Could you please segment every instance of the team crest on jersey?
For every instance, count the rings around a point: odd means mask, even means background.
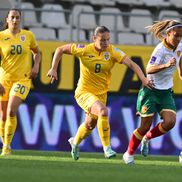
[[[20,38],[21,41],[24,42],[26,38],[25,35],[21,35]]]
[[[142,113],[146,113],[148,109],[147,106],[143,105],[145,106],[142,106],[142,110],[141,111]]]
[[[104,58],[107,62],[110,58],[110,56],[109,52],[104,52]]]
[[[177,56],[179,57],[181,55],[181,51],[177,51]]]

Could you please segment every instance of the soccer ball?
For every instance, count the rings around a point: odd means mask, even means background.
[[[181,150],[179,157],[179,163],[182,164],[182,152]]]

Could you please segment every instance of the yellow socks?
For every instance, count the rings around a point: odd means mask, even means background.
[[[89,136],[92,131],[93,130],[90,130],[85,127],[85,123],[82,123],[78,129],[76,136],[74,138],[74,144],[78,145],[79,144],[80,144],[83,139],[84,139],[88,136]]]
[[[104,147],[110,146],[110,126],[108,120],[108,116],[100,116],[98,119],[98,123],[97,123],[99,135],[103,146]]]
[[[17,120],[16,116],[12,117],[8,116],[6,122],[5,129],[4,144],[6,146],[10,146],[12,140],[16,129],[17,124]]]
[[[5,121],[1,120],[0,123],[0,135],[2,142],[3,144],[4,142],[4,137],[5,131],[4,133],[5,129]]]

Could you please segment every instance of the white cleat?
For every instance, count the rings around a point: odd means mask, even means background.
[[[134,155],[131,155],[127,153],[129,152],[125,152],[123,156],[123,161],[124,159],[125,164],[131,165],[134,164]]]
[[[67,141],[70,143],[72,150],[71,151],[71,155],[74,160],[78,160],[79,158],[79,145],[77,145],[73,144],[73,142],[74,138],[72,137]]]
[[[181,150],[179,157],[179,163],[182,164],[182,152]]]
[[[116,156],[116,152],[111,149],[111,147],[108,147],[104,152],[105,158],[110,158],[108,159],[115,157]]]

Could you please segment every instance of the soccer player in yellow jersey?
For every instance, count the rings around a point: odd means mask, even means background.
[[[17,124],[17,120],[16,115],[19,105],[25,100],[30,90],[31,83],[31,79],[36,77],[39,71],[40,55],[38,47],[34,36],[32,32],[26,30],[20,29],[21,13],[18,9],[12,9],[7,13],[6,21],[5,30],[0,32],[0,55],[1,59],[0,72],[0,135],[2,140],[3,146],[1,155],[8,155],[12,152],[10,147],[16,128]],[[34,59],[34,64],[31,70],[31,62],[30,57],[32,51]]]
[[[99,134],[103,147],[104,153],[106,158],[111,158],[117,154],[111,149],[110,142],[110,127],[108,119],[108,110],[106,106],[107,94],[111,78],[111,70],[116,63],[122,63],[126,65],[132,69],[139,76],[144,86],[151,87],[152,85],[149,80],[145,77],[139,66],[129,59],[124,52],[110,44],[110,32],[108,28],[104,26],[100,26],[95,28],[93,39],[93,43],[86,45],[71,43],[72,44],[67,44],[57,48],[54,55],[51,69],[48,71],[48,75],[51,79],[51,83],[58,79],[57,74],[57,69],[59,61],[63,53],[67,54],[71,54],[79,57],[80,61],[80,78],[78,82],[77,88],[75,92],[75,98],[80,107],[86,112],[85,122],[81,124],[74,138],[73,137],[69,139],[72,149],[71,154],[74,160],[79,160],[79,145],[83,139],[85,139],[92,131],[97,124]]]

